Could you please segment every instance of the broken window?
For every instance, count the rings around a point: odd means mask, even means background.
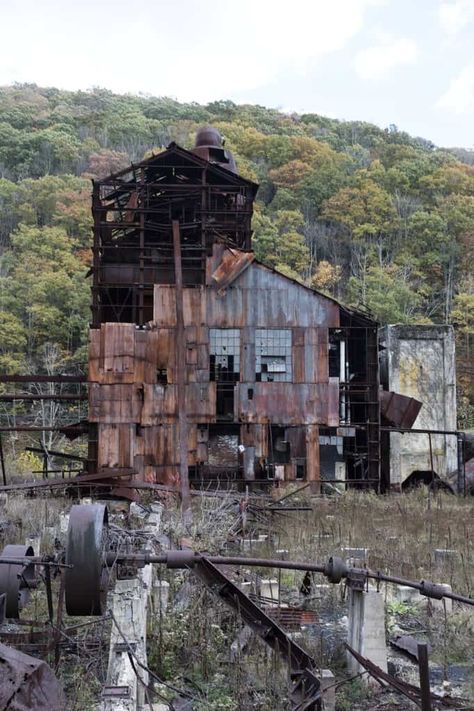
[[[256,358],[256,380],[263,382],[292,382],[292,357],[291,353],[292,347],[291,329],[256,329],[255,336]]]
[[[240,329],[210,329],[210,380],[217,383],[216,396],[216,419],[229,421],[234,419],[234,384],[240,380]]]
[[[238,381],[240,376],[240,333],[239,329],[216,329],[210,328],[210,377],[211,381],[224,382],[222,381],[234,382]]]

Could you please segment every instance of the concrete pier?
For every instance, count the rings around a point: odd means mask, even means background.
[[[387,671],[387,654],[385,636],[385,615],[383,594],[374,590],[364,591],[349,589],[349,598],[348,644],[355,650],[385,671]],[[353,675],[364,670],[348,651],[347,660],[349,673]]]

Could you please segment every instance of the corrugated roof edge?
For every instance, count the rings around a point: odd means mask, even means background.
[[[377,321],[369,314],[357,309],[349,307],[333,297],[329,296],[326,294],[306,285],[276,269],[265,264],[256,258],[252,263],[270,271],[311,292],[336,304],[349,315],[354,315],[371,322],[371,325],[376,326],[378,325]]]

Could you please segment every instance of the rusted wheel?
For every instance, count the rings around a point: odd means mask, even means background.
[[[35,565],[27,563],[14,563],[6,564],[0,563],[0,593],[6,593],[5,618],[19,618],[19,614],[22,609],[27,603],[31,589],[35,587]],[[32,546],[9,544],[4,547],[0,558],[21,558],[33,556],[34,552]]]
[[[70,511],[66,557],[66,564],[73,566],[65,571],[65,600],[67,614],[75,616],[99,616],[105,613],[107,595],[108,579],[108,572],[104,564],[104,554],[106,546],[108,529],[108,515],[106,506],[100,504],[74,505]]]

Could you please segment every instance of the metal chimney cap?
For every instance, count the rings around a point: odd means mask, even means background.
[[[213,147],[222,148],[222,138],[220,132],[215,128],[209,126],[201,128],[197,131],[195,143],[195,147]]]

